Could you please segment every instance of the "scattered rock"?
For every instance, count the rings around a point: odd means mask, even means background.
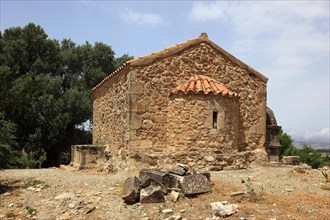
[[[321,185],[321,189],[326,190],[330,190],[330,183],[328,182],[326,183],[322,183]]]
[[[7,192],[2,195],[4,196],[9,196],[13,194],[11,192]]]
[[[303,164],[299,165],[300,166],[294,168],[292,171],[296,173],[308,173],[312,168],[312,167],[306,164]]]
[[[215,216],[219,216],[224,217],[229,216],[233,214],[238,211],[238,205],[234,204],[228,204],[227,206],[227,201],[224,201],[220,202],[215,202],[210,204],[212,209],[212,214]]]
[[[171,201],[175,203],[178,199],[180,195],[180,193],[175,191],[171,191],[170,195]]]
[[[55,219],[58,220],[66,220],[70,219],[70,214],[72,213],[65,211],[64,213],[57,218]]]
[[[204,159],[206,162],[211,162],[215,161],[215,158],[212,156],[205,156]]]
[[[235,202],[243,201],[241,200],[244,198],[245,194],[246,193],[242,191],[239,191],[231,193],[231,198],[233,198]]]
[[[173,215],[167,218],[169,220],[182,220],[182,217],[179,215]]]
[[[86,213],[87,214],[88,214],[95,210],[97,208],[94,206],[90,208],[89,207]]]
[[[140,192],[140,202],[143,203],[161,203],[165,201],[164,195],[162,190],[160,186],[156,185],[151,185],[145,188],[142,188]]]
[[[162,210],[162,212],[163,218],[167,218],[171,216],[173,214],[173,210],[171,209],[166,209]]]
[[[212,171],[219,171],[223,170],[223,167],[221,166],[211,166],[210,169]]]
[[[55,200],[71,200],[75,198],[75,194],[73,193],[63,193],[55,197]]]
[[[125,181],[123,189],[123,195],[122,197],[126,203],[134,203],[139,200],[140,186],[140,182],[138,178],[136,177],[130,177],[125,180]]]
[[[68,204],[68,207],[72,209],[76,206],[76,204],[71,202],[71,203]]]
[[[37,188],[31,186],[26,189],[29,191],[35,191]]]

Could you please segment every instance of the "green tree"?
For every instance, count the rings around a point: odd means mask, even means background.
[[[117,69],[122,66],[125,62],[130,60],[134,58],[133,56],[129,56],[128,54],[126,54],[122,55],[122,56],[115,59],[114,63],[115,69]]]
[[[12,137],[16,137],[15,141],[18,147],[17,151],[32,152],[32,160],[37,160],[45,151],[47,158],[45,166],[58,166],[60,153],[67,152],[72,144],[91,143],[91,131],[84,129],[83,123],[92,122],[92,100],[91,89],[107,75],[114,71],[119,62],[124,62],[132,57],[125,55],[119,58],[114,58],[115,54],[111,47],[105,44],[98,42],[93,45],[87,42],[82,45],[77,45],[69,39],[65,39],[60,42],[56,40],[51,40],[40,26],[31,23],[22,28],[16,27],[7,29],[0,33],[0,111],[4,115],[2,119]],[[3,149],[9,150],[10,144],[4,144]],[[16,125],[14,130],[9,124]]]
[[[14,133],[15,131],[15,126],[16,125],[11,122],[4,119],[4,114],[0,112],[0,168],[10,168],[15,162],[14,148],[16,144]]]
[[[324,165],[324,158],[323,158],[321,153],[315,150],[310,146],[306,145],[304,145],[304,147],[298,151],[297,155],[300,157],[301,162],[308,164],[314,168],[318,168]]]
[[[309,165],[313,168],[317,168],[322,166],[323,164],[324,166],[325,159],[323,158],[321,153],[316,150],[315,150],[310,146],[306,145],[301,149],[296,148],[293,144],[293,140],[291,136],[281,130],[280,137],[280,143],[282,146],[280,154],[281,157],[286,156],[299,156],[301,162]]]
[[[284,155],[288,155],[292,154],[295,148],[293,145],[294,140],[293,140],[291,136],[281,130],[280,133],[280,142],[281,146],[280,157],[283,157]],[[290,153],[291,151],[292,153]]]

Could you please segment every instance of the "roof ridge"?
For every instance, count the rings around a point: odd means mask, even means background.
[[[219,51],[232,62],[241,67],[247,70],[262,80],[262,81],[267,82],[268,78],[263,75],[257,71],[229,53],[216,44],[209,40],[206,33],[201,33],[200,37],[193,38],[177,44],[170,46],[158,51],[145,55],[141,56],[125,62],[123,65],[103,79],[103,80],[92,89],[93,92],[98,88],[104,83],[120,72],[127,68],[137,66],[142,66],[147,65],[153,62],[158,59],[172,55],[176,53],[180,52],[190,46],[192,46],[202,42],[206,42],[208,43]]]

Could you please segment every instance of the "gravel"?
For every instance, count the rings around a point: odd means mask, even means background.
[[[322,176],[321,170],[306,170],[306,173],[293,173],[294,167],[290,166],[266,166],[254,165],[247,169],[241,170],[227,170],[211,172],[211,180],[215,183],[214,192],[194,198],[180,198],[175,204],[170,197],[162,204],[144,204],[126,205],[121,198],[123,183],[127,177],[137,175],[139,171],[124,171],[113,174],[100,173],[92,171],[76,171],[69,167],[41,169],[9,170],[0,170],[0,219],[43,219],[47,220],[82,219],[116,219],[120,220],[135,219],[159,219],[163,214],[162,210],[173,209],[173,216],[189,219],[206,219],[212,217],[209,201],[216,202],[215,199],[228,198],[235,191],[222,191],[217,184],[226,184],[239,191],[244,190],[248,182],[257,190],[276,195],[288,195],[298,192],[316,193],[325,196],[330,196],[330,191],[321,190]]]

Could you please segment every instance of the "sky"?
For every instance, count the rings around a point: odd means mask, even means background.
[[[266,76],[269,80],[267,86],[267,105],[274,111],[279,125],[297,141],[317,141],[330,142],[329,117],[329,62],[330,58],[329,33],[330,8],[329,1],[151,1],[50,1],[30,1],[0,0],[0,30],[18,26],[23,27],[31,22],[41,26],[51,39],[61,40],[68,37],[78,44],[102,42],[111,46],[118,57],[126,53],[135,57],[142,56],[199,36],[203,31],[208,34],[209,39],[239,59]]]

